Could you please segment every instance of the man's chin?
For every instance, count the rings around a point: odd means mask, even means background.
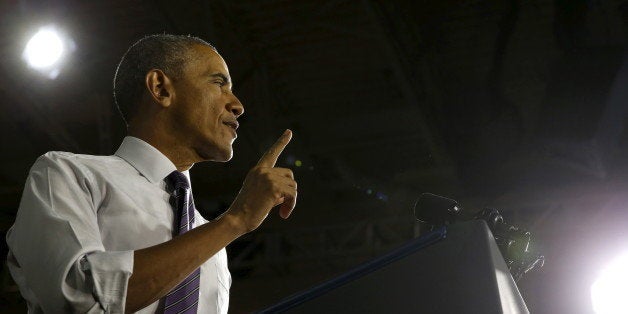
[[[233,156],[232,154],[226,157],[220,158],[219,158],[212,160],[215,162],[227,162],[231,160]]]
[[[203,160],[217,162],[227,162],[231,160],[233,156],[233,151],[234,150],[231,149],[227,150],[222,150],[211,152],[201,156]]]
[[[233,149],[231,145],[229,145],[228,149],[226,149],[223,153],[222,158],[218,161],[221,162],[226,162],[230,161],[233,157]]]

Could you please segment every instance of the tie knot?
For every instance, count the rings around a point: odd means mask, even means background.
[[[167,176],[167,179],[173,187],[175,191],[182,188],[183,189],[189,189],[190,185],[186,176],[181,172],[175,170]]]

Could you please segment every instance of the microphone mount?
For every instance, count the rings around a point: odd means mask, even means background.
[[[505,223],[503,217],[497,209],[486,208],[474,214],[472,220],[480,219],[486,222],[494,237],[500,251],[515,281],[518,281],[525,274],[531,270],[539,268],[543,266],[545,260],[544,256],[532,251],[530,247],[532,240],[531,233],[524,229]],[[461,218],[462,208],[455,200],[430,193],[423,193],[418,198],[413,208],[415,217],[417,220],[429,225],[433,228],[451,224],[465,220]]]

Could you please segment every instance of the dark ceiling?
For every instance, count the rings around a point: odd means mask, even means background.
[[[527,228],[537,237],[537,247],[547,258],[547,266],[524,277],[518,284],[532,313],[591,313],[589,287],[599,266],[620,249],[628,249],[628,206],[626,202],[628,141],[625,130],[628,74],[625,52],[627,40],[628,0],[571,0],[293,1],[283,0],[261,1],[37,1],[1,0],[0,7],[0,137],[3,149],[0,171],[0,230],[6,231],[12,222],[28,170],[36,158],[50,149],[90,154],[112,154],[126,132],[112,100],[112,80],[117,62],[129,45],[144,35],[155,33],[193,34],[212,42],[229,64],[236,93],[245,106],[233,161],[226,164],[197,164],[192,172],[196,201],[209,218],[226,208],[237,192],[246,172],[286,127],[294,130],[294,139],[282,156],[281,164],[293,168],[299,182],[299,204],[290,221],[270,217],[261,229],[237,242],[229,249],[234,280],[230,310],[235,313],[258,309],[350,267],[413,237],[412,204],[419,194],[428,191],[458,199],[470,212],[488,206],[499,208],[511,223]],[[73,38],[76,46],[56,80],[45,78],[26,67],[20,56],[26,40],[39,26],[53,23]],[[331,251],[322,243],[345,243],[338,239],[350,239],[377,249]],[[300,246],[311,258],[299,259],[285,247]]]

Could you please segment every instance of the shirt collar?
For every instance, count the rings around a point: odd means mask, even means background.
[[[177,170],[175,164],[157,149],[148,143],[138,138],[130,136],[126,136],[122,142],[115,155],[123,159],[136,169],[152,183],[156,183],[160,182],[169,174],[173,171]],[[183,172],[189,180],[189,171],[187,170]]]

